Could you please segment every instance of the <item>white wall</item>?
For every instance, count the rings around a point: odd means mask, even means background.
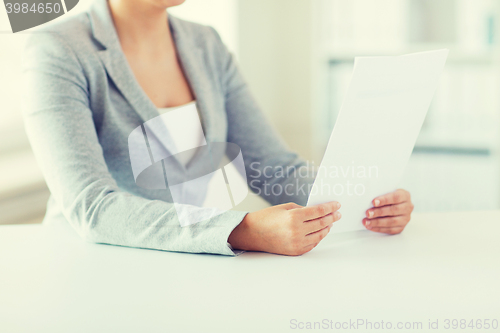
[[[182,5],[170,8],[169,13],[183,19],[211,26],[215,28],[228,48],[238,57],[238,22],[237,18],[238,0],[186,0]]]
[[[293,0],[240,0],[238,11],[240,38],[239,36],[240,66],[242,71],[260,105],[271,121],[284,138],[291,148],[307,159],[312,157],[311,121],[313,109],[313,60],[312,41],[313,1]]]

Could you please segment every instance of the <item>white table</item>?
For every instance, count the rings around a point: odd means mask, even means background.
[[[333,324],[359,320],[370,320],[373,329],[361,324],[356,331],[382,332],[374,326],[390,321],[393,329],[400,323],[422,322],[423,331],[428,331],[429,320],[438,321],[439,329],[432,332],[499,332],[500,328],[488,329],[444,330],[445,319],[474,319],[500,320],[500,211],[416,215],[402,235],[387,236],[364,231],[345,234],[331,234],[313,251],[300,257],[290,257],[258,253],[245,253],[238,257],[185,254],[84,243],[71,228],[56,229],[40,226],[0,226],[0,332],[10,333],[19,332],[86,332],[256,332],[341,331],[333,329],[300,330],[298,326],[313,322]]]

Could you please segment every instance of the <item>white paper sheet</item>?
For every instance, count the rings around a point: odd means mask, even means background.
[[[318,173],[308,200],[308,206],[335,200],[341,203],[342,219],[333,225],[331,232],[342,232],[363,229],[362,221],[368,208],[372,207],[371,201],[377,196],[396,190],[398,183],[410,156],[435,91],[448,54],[448,50],[439,50],[394,57],[356,57],[352,78],[320,167],[316,168]]]

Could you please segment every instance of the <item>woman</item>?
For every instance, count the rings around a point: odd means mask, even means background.
[[[308,194],[287,191],[278,196],[262,190],[261,195],[275,206],[252,213],[228,211],[195,224],[180,227],[170,191],[140,188],[136,183],[127,145],[129,136],[135,129],[172,107],[186,105],[195,100],[206,142],[231,142],[241,147],[248,179],[252,177],[252,188],[258,188],[266,182],[282,186],[312,184],[313,178],[277,177],[269,180],[259,171],[266,167],[300,168],[305,163],[286,148],[266,121],[251,95],[237,68],[234,60],[212,28],[180,20],[167,14],[166,8],[180,4],[184,0],[96,0],[86,12],[45,27],[28,40],[24,61],[25,96],[23,106],[27,131],[34,151],[51,192],[45,223],[70,223],[85,241],[175,251],[235,255],[234,250],[262,251],[288,255],[299,255],[311,250],[325,237],[334,222],[340,219],[338,202],[331,202],[311,207],[304,207]],[[369,230],[391,234],[400,233],[409,221],[413,207],[408,192],[399,190],[393,193],[376,198],[363,223]],[[184,162],[176,161],[164,172],[181,176],[203,166],[205,162],[196,152]],[[187,205],[176,205],[190,212],[198,208]]]

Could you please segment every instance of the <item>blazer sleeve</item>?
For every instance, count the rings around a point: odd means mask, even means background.
[[[248,184],[251,190],[273,205],[291,202],[305,206],[315,178],[314,170],[308,167],[307,163],[287,147],[266,118],[254,98],[238,67],[234,57],[226,48],[217,32],[212,29],[218,44],[222,79],[221,85],[225,94],[225,104],[228,121],[228,141],[240,146],[244,160]]]
[[[27,43],[23,59],[23,111],[26,129],[31,145],[51,193],[67,220],[83,239],[90,242],[172,251],[234,255],[227,241],[229,234],[242,220],[246,212],[230,211],[193,225],[181,227],[173,204],[158,200],[148,200],[120,190],[116,182],[108,171],[96,131],[92,111],[89,107],[89,93],[87,79],[78,57],[64,39],[56,33],[34,33]],[[186,209],[200,209],[186,205]]]

